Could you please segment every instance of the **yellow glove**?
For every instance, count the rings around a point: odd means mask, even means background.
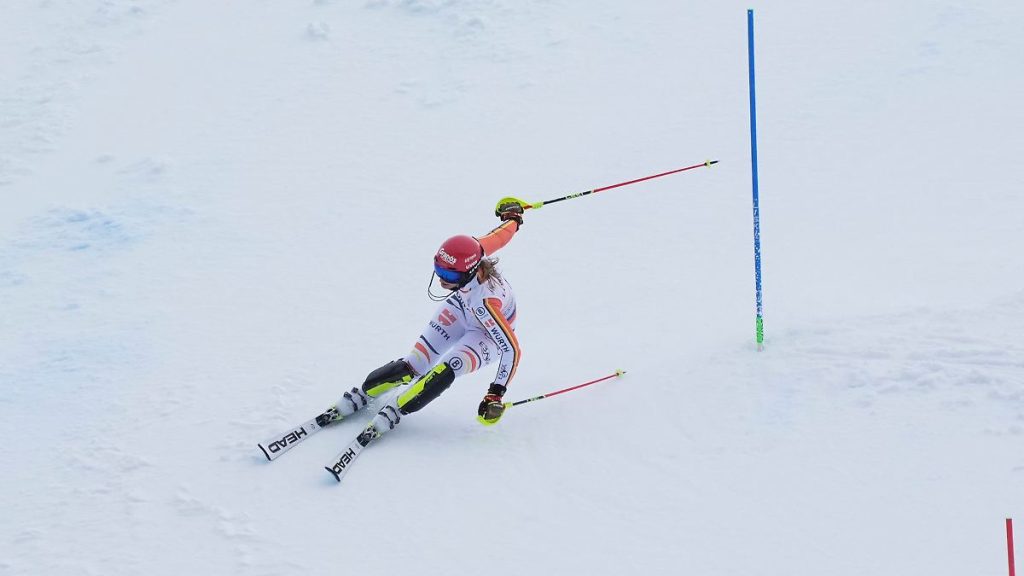
[[[514,220],[521,226],[523,225],[523,216],[527,203],[519,199],[511,197],[507,197],[501,199],[497,204],[495,210],[495,215],[503,221]]]

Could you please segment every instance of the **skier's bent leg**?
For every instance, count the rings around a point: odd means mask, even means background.
[[[446,354],[442,362],[430,369],[398,396],[396,400],[388,403],[393,413],[386,415],[379,413],[375,419],[375,426],[381,433],[394,428],[399,414],[408,414],[419,410],[435,399],[451,385],[456,377],[470,373],[492,361],[493,357],[491,345],[486,334],[475,330],[468,330],[459,340],[454,350]],[[406,358],[406,365],[410,364]]]
[[[445,362],[435,367],[399,395],[397,400],[397,406],[403,414],[408,414],[419,410],[443,393],[453,382],[455,378],[455,371]]]
[[[442,363],[432,369],[397,396],[391,398],[380,410],[362,433],[370,440],[386,433],[394,428],[404,416],[420,409],[437,397],[452,384],[455,378],[455,373],[447,363]]]
[[[410,382],[414,375],[408,364],[401,359],[390,362],[375,370],[368,375],[361,388],[353,388],[345,393],[325,415],[326,422],[336,421],[348,416],[364,408],[371,402],[373,398],[397,386]]]
[[[398,359],[387,364],[371,372],[366,378],[362,386],[362,391],[371,397],[376,397],[402,384],[410,382],[415,374],[409,364],[402,359]]]

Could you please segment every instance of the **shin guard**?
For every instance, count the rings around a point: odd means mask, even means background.
[[[371,397],[376,397],[402,384],[410,382],[414,375],[413,371],[404,360],[398,359],[387,364],[371,372],[366,378],[362,386],[362,390]]]
[[[417,411],[439,396],[452,384],[455,378],[455,373],[447,363],[442,363],[434,368],[414,383],[398,397],[398,407],[404,415]]]

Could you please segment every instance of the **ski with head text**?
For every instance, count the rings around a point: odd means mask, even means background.
[[[332,407],[323,413],[308,421],[298,426],[290,428],[259,443],[258,446],[269,462],[274,460],[325,427],[341,419],[336,408]]]
[[[371,421],[357,437],[324,468],[333,475],[338,482],[341,482],[355,460],[365,447],[381,436]]]

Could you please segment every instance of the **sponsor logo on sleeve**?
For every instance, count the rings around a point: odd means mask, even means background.
[[[445,326],[450,326],[457,321],[457,317],[455,316],[453,312],[447,309],[443,309],[438,318],[438,321]]]
[[[503,332],[495,326],[488,331],[501,353],[503,354],[510,351],[511,347]]]
[[[447,331],[442,328],[437,322],[431,321],[430,326],[443,337],[446,341],[450,341],[450,336]]]

